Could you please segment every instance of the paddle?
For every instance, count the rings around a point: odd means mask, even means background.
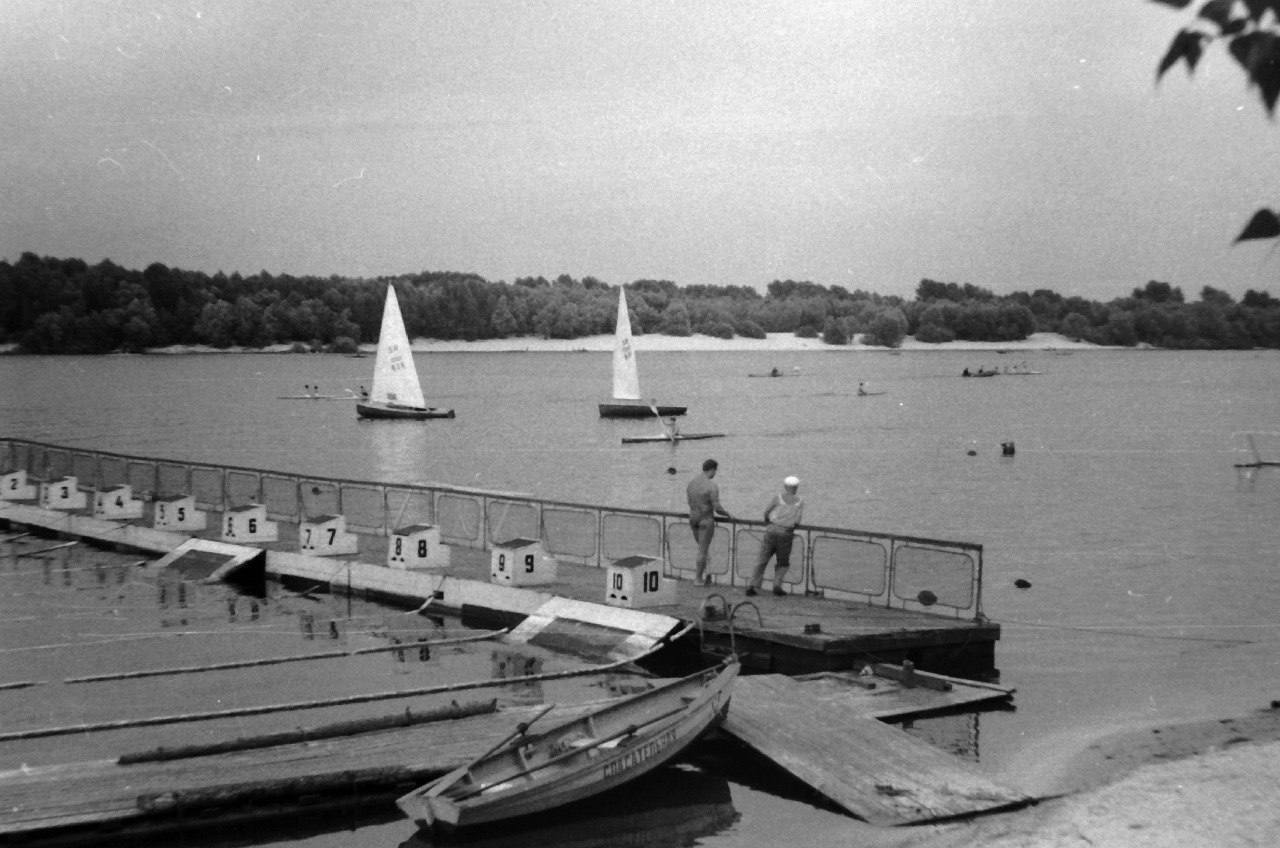
[[[499,751],[517,737],[525,735],[532,724],[555,708],[556,704],[551,704],[527,721],[517,724],[516,729],[489,749],[471,760],[464,768],[468,770],[477,763]]]
[[[557,764],[572,757],[576,757],[614,741],[635,734],[642,728],[678,715],[687,709],[685,705],[638,723],[630,725],[603,738],[593,740],[588,744],[568,750],[552,757],[546,761],[521,770],[504,777],[503,783],[516,778],[524,777]],[[492,785],[482,785],[450,798],[456,803],[475,797],[490,789]]]
[[[649,402],[649,407],[662,426],[668,439],[674,444],[676,440],[676,434],[673,429],[662,417],[656,405],[656,399]]]
[[[513,731],[497,743],[465,764],[444,775],[413,793],[432,797],[436,797],[455,784],[464,776],[468,776],[472,767],[501,750],[517,738],[524,735],[532,724],[555,708],[556,704],[550,704],[537,714],[526,722],[519,723]]]

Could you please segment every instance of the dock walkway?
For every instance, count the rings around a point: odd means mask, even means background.
[[[759,675],[739,678],[724,729],[856,816],[876,825],[895,825],[945,819],[1029,803],[1032,799],[985,776],[974,766],[873,717],[876,713],[898,715],[887,703],[903,693],[901,686],[863,690],[832,679],[798,681],[782,675]],[[937,699],[937,690],[916,689],[922,703]]]
[[[769,675],[740,678],[725,730],[766,755],[852,813],[875,823],[896,824],[952,817],[1024,803],[1029,799],[987,780],[963,762],[876,720],[931,712],[1009,698],[1012,690],[919,674],[931,664],[944,665],[953,646],[975,638],[995,640],[997,625],[805,595],[736,597],[734,589],[675,581],[672,603],[635,610],[606,605],[603,568],[564,564],[553,582],[533,588],[502,587],[489,582],[489,551],[457,547],[446,570],[405,571],[348,559],[307,555],[275,546],[238,551],[230,558],[295,588],[363,596],[407,608],[456,613],[465,620],[515,627],[511,635],[550,648],[593,627],[610,640],[611,657],[643,654],[631,640],[650,646],[696,627],[698,650],[733,650],[743,657],[745,670],[810,674],[799,680]],[[23,842],[63,833],[108,834],[189,825],[190,821],[266,815],[347,801],[365,803],[394,794],[465,762],[521,720],[521,706],[494,713],[355,736],[123,766],[113,759],[14,768],[0,745],[0,798],[0,842]],[[189,535],[12,502],[0,504],[0,523],[156,554],[172,553],[189,540]],[[893,669],[878,665],[875,684],[830,670],[896,659],[909,669],[892,681]]]
[[[56,838],[67,843],[188,826],[195,822],[295,813],[339,803],[362,805],[389,803],[392,797],[465,763],[543,709],[541,705],[485,710],[466,704],[467,716],[390,729],[240,750],[154,759],[121,751],[123,758],[23,767],[0,772],[0,843],[29,844]],[[875,824],[902,824],[977,813],[1028,801],[1026,797],[982,777],[975,768],[872,717],[901,718],[943,708],[1009,698],[1009,690],[957,681],[948,688],[904,685],[890,676],[852,676],[817,675],[800,682],[773,674],[738,679],[723,730],[760,751],[852,813]],[[556,706],[542,723],[568,720],[592,708],[588,703]]]
[[[700,586],[689,580],[673,580],[672,604],[645,607],[635,619],[663,615],[675,621],[697,624],[696,649],[739,654],[744,671],[793,674],[845,669],[869,662],[911,662],[919,669],[982,679],[995,677],[994,649],[1001,627],[994,622],[801,594],[745,596],[740,588],[721,585]],[[565,598],[602,608],[604,615],[626,621],[632,610],[606,605],[606,570],[587,565],[560,564],[554,582],[534,587],[497,586],[489,583],[490,551],[455,546],[447,569],[399,570],[357,559],[310,556],[281,549],[283,544],[264,545],[266,574],[289,585],[351,594],[412,610],[429,601],[436,612],[455,614],[481,627],[514,627],[552,599]],[[0,502],[0,520],[106,544],[163,554],[174,550],[191,536],[11,502]],[[543,641],[554,639],[554,630],[548,630]]]

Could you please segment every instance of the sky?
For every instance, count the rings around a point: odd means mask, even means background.
[[[1225,52],[1211,49],[1193,78],[1177,68],[1156,84],[1156,64],[1190,14],[1145,0],[1090,3],[990,0],[593,0],[359,0],[61,0],[3,0],[0,4],[0,258],[15,262],[23,252],[141,269],[153,263],[198,271],[361,277],[436,271],[471,272],[493,281],[565,274],[619,284],[641,279],[755,287],[786,278],[911,298],[921,278],[981,286],[1000,294],[1044,288],[1106,302],[1158,279],[1195,298],[1206,284],[1238,297],[1250,288],[1280,294],[1280,253],[1268,242],[1231,245],[1254,209],[1280,205],[1280,133]]]

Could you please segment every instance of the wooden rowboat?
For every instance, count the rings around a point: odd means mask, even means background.
[[[541,813],[620,786],[674,759],[705,731],[723,720],[728,708],[732,686],[739,670],[736,657],[721,665],[623,699],[608,702],[599,709],[535,734],[525,724],[477,759],[399,798],[396,805],[421,828],[445,832]]]

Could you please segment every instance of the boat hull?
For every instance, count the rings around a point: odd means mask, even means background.
[[[497,750],[398,799],[396,804],[422,828],[445,833],[541,813],[616,788],[673,760],[727,712],[732,685],[739,669],[736,659],[721,666],[606,705],[600,709],[540,733],[520,736]]]
[[[654,407],[641,402],[614,401],[599,404],[599,415],[603,418],[652,418],[654,414]],[[658,415],[663,417],[684,415],[688,411],[686,406],[659,405],[656,407]]]
[[[358,402],[356,408],[358,417],[367,419],[404,420],[421,420],[441,418],[454,418],[455,414],[453,409],[442,409],[433,407],[423,408],[379,404],[372,402]]]

